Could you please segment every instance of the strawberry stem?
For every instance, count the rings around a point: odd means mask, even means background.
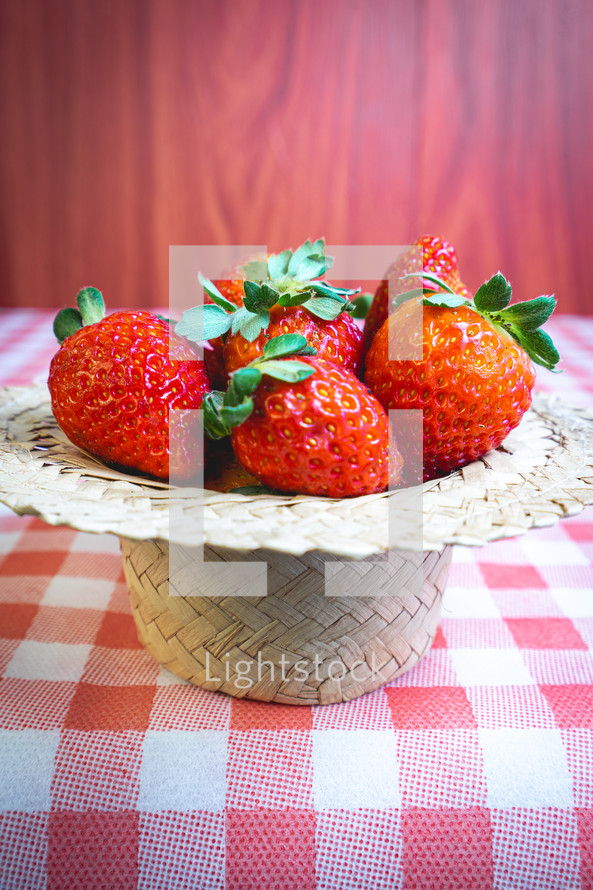
[[[76,299],[78,310],[70,307],[61,310],[54,319],[53,328],[54,333],[60,344],[67,338],[84,326],[93,324],[105,318],[105,304],[101,293],[96,288],[88,286],[78,292]]]

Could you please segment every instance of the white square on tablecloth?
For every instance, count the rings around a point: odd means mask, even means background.
[[[0,554],[6,554],[12,551],[21,536],[22,532],[18,531],[13,531],[9,532],[0,532]]]
[[[574,807],[572,783],[568,767],[567,758],[560,730],[530,728],[526,729],[479,729],[478,733],[483,755],[487,786],[487,804],[491,807]]]
[[[589,562],[583,552],[575,542],[568,540],[538,540],[536,535],[527,534],[520,542],[521,548],[530,563],[536,567],[543,566],[588,566]]]
[[[395,737],[392,731],[354,730],[326,730],[312,730],[314,771],[313,780],[314,803],[317,810],[336,808],[349,809],[398,807],[401,803],[399,783],[399,771]]]
[[[480,686],[526,685],[535,683],[523,660],[519,649],[449,649],[448,653],[461,685],[465,687]]]
[[[119,539],[114,534],[100,534],[83,532],[79,532],[73,540],[69,548],[71,552],[84,553],[98,553],[112,555],[120,555],[120,550]]]
[[[106,610],[116,582],[98,578],[88,579],[90,578],[56,575],[49,583],[41,601],[42,605],[76,608],[95,609],[102,611]]]
[[[476,591],[468,588],[451,586],[446,588],[443,600],[442,611],[443,617],[458,619],[473,618],[500,618],[501,614],[491,594],[485,590]]]
[[[225,805],[228,732],[215,730],[184,731],[180,730],[148,730],[145,737],[140,777],[139,810],[155,812],[165,810],[178,811],[201,810],[213,812],[223,811]]]
[[[0,772],[2,779],[0,786],[0,811],[45,811],[50,809],[50,797],[56,754],[61,734],[56,730],[43,731],[39,730],[26,729],[24,730],[0,730]]]
[[[53,642],[49,643],[30,640],[23,640],[16,649],[4,672],[4,676],[18,679],[35,680],[70,681],[75,682],[81,679],[92,646],[88,644],[69,644]]]
[[[593,589],[581,588],[567,588],[553,587],[550,592],[556,602],[564,615],[570,618],[593,618]]]

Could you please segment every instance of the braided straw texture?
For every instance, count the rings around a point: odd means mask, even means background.
[[[54,421],[46,386],[0,389],[0,499],[19,513],[34,513],[52,525],[64,524],[86,531],[115,534],[136,540],[159,539],[185,544],[199,543],[251,551],[260,548],[298,555],[317,549],[357,559],[384,552],[390,547],[415,548],[418,535],[417,499],[405,491],[341,500],[307,497],[248,496],[170,487],[159,482],[114,471],[69,443]],[[436,550],[453,543],[476,545],[525,532],[529,527],[551,525],[564,515],[573,515],[593,501],[593,412],[573,408],[537,394],[532,408],[505,441],[504,446],[446,478],[423,484],[423,549]],[[388,535],[387,501],[390,515],[397,515],[397,538]],[[182,521],[170,522],[171,506]]]
[[[121,541],[124,568],[139,638],[154,658],[173,672],[196,685],[239,697],[290,704],[324,704],[346,701],[373,690],[413,667],[433,643],[439,621],[441,601],[451,558],[450,546],[439,552],[406,554],[392,553],[387,558],[355,562],[360,579],[348,596],[324,597],[325,561],[333,557],[313,551],[296,558],[270,550],[253,552],[248,558],[268,562],[268,588],[266,597],[209,597],[192,595],[198,570],[188,554],[185,570],[170,574],[168,543],[160,541]],[[206,547],[203,555],[217,561],[237,558],[237,550]],[[410,570],[419,570],[423,579],[415,593],[410,592]]]

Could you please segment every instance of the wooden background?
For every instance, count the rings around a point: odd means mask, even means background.
[[[0,197],[0,305],[56,306],[71,302],[79,287],[90,283],[102,288],[111,306],[166,305],[168,297],[168,248],[170,244],[267,244],[273,251],[322,234],[333,244],[403,244],[426,232],[442,233],[457,246],[463,278],[474,288],[499,268],[511,279],[518,299],[555,291],[564,312],[593,313],[590,265],[593,243],[593,4],[588,0],[282,0],[4,0],[0,6],[1,148]]]

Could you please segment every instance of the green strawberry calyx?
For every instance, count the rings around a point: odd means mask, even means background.
[[[423,305],[450,308],[467,306],[484,318],[495,328],[511,336],[525,351],[533,362],[555,372],[560,356],[549,335],[541,329],[556,307],[555,295],[543,295],[531,300],[510,304],[512,293],[511,285],[500,271],[478,288],[472,301],[456,293],[439,277],[427,272],[405,274],[402,278],[421,277],[441,289],[437,291],[430,287],[416,288],[398,295],[393,301],[394,309],[409,299],[423,296]]]
[[[323,320],[334,320],[343,312],[363,312],[364,305],[350,302],[349,297],[359,293],[360,289],[338,288],[319,278],[333,265],[333,258],[325,254],[325,244],[322,238],[312,243],[308,239],[295,251],[287,250],[270,256],[267,261],[254,261],[245,265],[242,270],[250,277],[244,283],[244,305],[239,307],[227,300],[212,282],[199,273],[199,281],[213,303],[197,306],[185,311],[175,331],[193,342],[201,342],[221,336],[239,333],[251,343],[270,325],[270,308],[276,305],[287,307],[303,306],[311,314]]]
[[[84,326],[91,325],[105,318],[105,305],[101,292],[95,288],[88,286],[79,291],[76,298],[78,308],[68,307],[59,311],[54,320],[53,327],[54,333],[60,344],[66,339]]]
[[[265,345],[263,354],[248,365],[233,372],[230,376],[230,382],[226,392],[214,391],[206,394],[202,403],[204,430],[209,438],[218,439],[228,436],[234,426],[241,424],[252,413],[254,406],[252,394],[261,381],[264,375],[289,383],[295,383],[305,379],[314,373],[314,367],[294,358],[296,356],[311,356],[316,354],[316,349],[308,345],[305,337],[299,334],[283,334],[269,340]]]

